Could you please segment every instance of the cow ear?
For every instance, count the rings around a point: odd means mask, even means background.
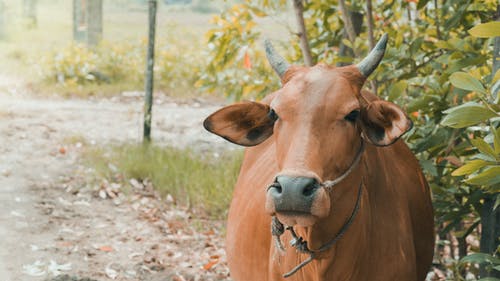
[[[361,108],[360,115],[361,126],[364,134],[368,139],[369,141],[378,146],[386,146],[393,143],[405,133],[411,129],[413,125],[412,121],[407,116],[401,108],[391,102],[376,100],[366,106]]]
[[[241,102],[225,107],[215,112],[205,119],[204,124],[205,129],[228,140],[233,143],[245,146],[253,146],[259,144],[273,134],[274,122],[276,119],[275,114],[272,114],[268,105],[256,102]]]

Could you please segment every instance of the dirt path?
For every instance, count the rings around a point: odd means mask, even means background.
[[[101,198],[96,190],[109,184],[103,182],[100,187],[88,180],[93,172],[78,163],[79,152],[84,145],[103,145],[111,142],[140,141],[142,100],[132,97],[127,97],[116,100],[95,101],[39,99],[1,86],[6,81],[0,79],[0,176],[0,279],[5,281],[34,280],[229,280],[224,256],[222,234],[217,232],[222,222],[200,221],[184,210],[177,209],[165,200],[161,202],[148,194],[148,186],[140,194],[121,195],[112,200]],[[192,147],[198,150],[228,147],[226,143],[204,132],[201,126],[201,120],[218,106],[204,106],[195,102],[190,105],[181,105],[169,100],[160,100],[154,107],[153,139],[158,143]],[[84,139],[86,144],[76,141],[69,145],[68,141]]]

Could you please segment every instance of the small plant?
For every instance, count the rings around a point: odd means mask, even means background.
[[[171,194],[178,203],[189,205],[195,210],[204,212],[213,217],[223,217],[228,207],[232,192],[239,170],[242,157],[240,151],[223,153],[222,155],[206,153],[202,156],[188,149],[176,149],[171,147],[147,146],[126,144],[113,147],[110,151],[99,148],[91,149],[84,154],[87,164],[95,169],[99,175],[111,179],[121,178],[127,182],[129,179],[146,180],[151,181],[155,189],[164,195]],[[116,177],[117,172],[120,176]]]

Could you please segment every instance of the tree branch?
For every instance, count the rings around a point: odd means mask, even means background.
[[[344,28],[347,34],[349,40],[353,45],[356,37],[356,33],[352,22],[346,7],[345,2],[344,0],[339,0],[339,7],[342,17],[344,24]]]
[[[366,3],[366,13],[367,17],[368,35],[370,49],[373,49],[375,45],[374,36],[374,31],[373,33],[374,27],[373,17],[372,8],[372,2],[371,0],[367,0]]]
[[[374,35],[374,26],[372,10],[372,2],[371,0],[367,0],[366,3],[366,11],[367,21],[368,31],[368,35],[370,50],[374,48],[375,44]],[[378,88],[377,81],[373,79],[370,81],[371,87],[372,89],[375,94],[377,94]]]
[[[304,20],[303,13],[304,9],[302,0],[294,0],[293,3],[298,26],[299,33],[298,35],[300,39],[300,47],[304,58],[304,62],[306,66],[311,66],[313,65],[311,52],[310,49],[307,37],[307,33]]]
[[[437,37],[440,41],[441,39],[440,25],[439,16],[438,1],[436,0],[434,0],[435,16],[435,21]]]
[[[351,12],[347,10],[344,0],[339,0],[339,9],[342,15],[344,23],[344,32],[343,36],[349,40],[353,47],[356,38],[361,31],[363,19],[363,14],[356,12]],[[341,43],[339,47],[339,56],[344,57],[348,56],[355,57],[360,57],[359,51],[354,48],[348,48],[345,44]],[[347,63],[339,62],[335,65],[339,66],[337,67],[348,65]]]

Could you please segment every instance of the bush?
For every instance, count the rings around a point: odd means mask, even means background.
[[[42,56],[38,64],[38,71],[43,81],[50,85],[54,84],[65,90],[70,91],[88,86],[106,84],[129,87],[129,90],[142,90],[144,86],[144,80],[146,63],[145,61],[147,45],[146,39],[135,42],[103,42],[93,49],[83,45],[72,44],[64,48],[60,48]],[[172,38],[166,38],[157,43],[155,54],[155,89],[174,95],[183,95],[194,91],[194,85],[199,76],[201,56],[197,49],[198,44],[197,39],[187,32],[183,36],[183,40],[176,40]]]

